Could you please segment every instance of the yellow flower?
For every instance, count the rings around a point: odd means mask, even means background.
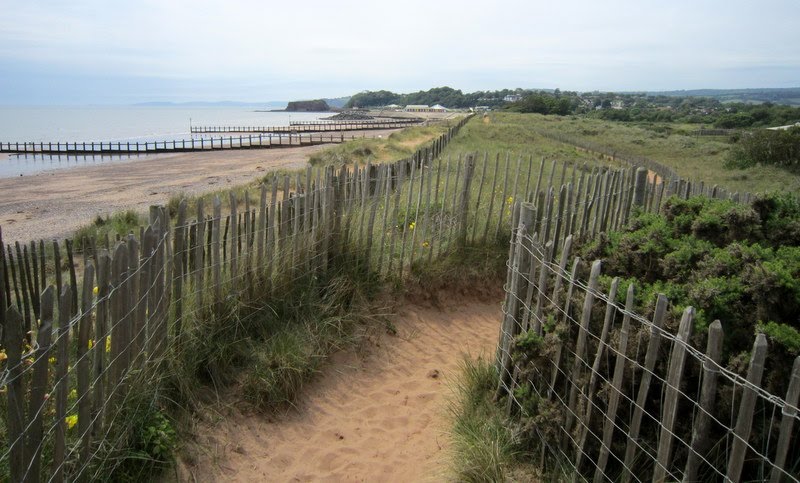
[[[108,338],[106,338],[105,350],[107,353],[111,351],[111,340],[109,336]]]
[[[71,399],[77,399],[77,393],[76,389],[72,389],[68,395],[68,398]]]
[[[97,295],[99,291],[99,289],[96,285],[93,289],[94,296],[95,295]]]
[[[68,429],[71,429],[77,424],[78,420],[78,416],[76,415],[70,415],[65,418],[65,422],[67,425]]]
[[[512,204],[513,202],[513,197],[511,196],[509,196],[506,201],[507,201],[508,204]]]
[[[424,241],[422,244],[422,247],[427,248],[431,245],[430,244],[428,241]]]
[[[409,225],[409,229],[411,230],[414,230],[415,226],[415,222],[411,222]]]
[[[94,343],[93,339],[89,339],[88,344],[88,349],[92,349],[94,345]]]
[[[55,364],[56,362],[56,358],[54,357],[50,357],[48,361],[51,364]]]

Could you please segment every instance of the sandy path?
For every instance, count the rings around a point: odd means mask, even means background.
[[[0,221],[4,242],[8,242],[68,236],[77,228],[90,222],[96,215],[131,209],[144,213],[150,204],[164,204],[176,193],[199,194],[249,182],[273,169],[303,167],[312,153],[325,149],[328,145],[258,150],[243,150],[157,155],[131,161],[50,171],[23,177],[0,178]],[[395,130],[365,131],[367,137],[386,136]]]
[[[417,482],[447,480],[448,417],[447,404],[452,392],[450,383],[457,374],[463,352],[473,356],[494,354],[500,318],[499,303],[467,303],[446,311],[407,305],[395,320],[397,336],[381,336],[368,355],[338,354],[308,388],[297,409],[273,422],[261,415],[243,414],[235,410],[216,426],[199,430],[199,446],[205,448],[196,455],[196,466],[181,464],[180,481],[247,481],[336,481],[346,482],[379,481]]]

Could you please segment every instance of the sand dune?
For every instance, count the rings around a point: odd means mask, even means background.
[[[264,416],[235,412],[216,425],[198,429],[200,450],[193,457],[195,466],[181,465],[181,481],[335,481],[339,482],[386,481],[409,482],[447,480],[447,402],[451,392],[450,382],[456,375],[463,353],[492,355],[495,350],[501,308],[499,303],[469,303],[444,311],[407,305],[395,320],[397,335],[384,335],[377,340],[366,355],[338,354],[307,389],[296,409],[271,421]]]

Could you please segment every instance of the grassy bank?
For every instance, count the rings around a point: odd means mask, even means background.
[[[774,191],[800,192],[800,175],[774,166],[759,166],[742,169],[729,169],[723,165],[731,145],[727,138],[710,136],[699,137],[692,134],[698,127],[691,125],[664,123],[622,123],[575,116],[550,116],[504,112],[495,112],[483,117],[478,116],[462,129],[462,135],[449,146],[449,152],[488,151],[507,151],[562,160],[591,160],[601,158],[571,146],[539,135],[537,131],[557,133],[605,146],[611,151],[632,157],[647,157],[671,167],[682,176],[726,187],[731,191],[756,193]]]
[[[415,126],[395,132],[384,138],[364,138],[337,145],[311,155],[309,162],[312,166],[321,166],[332,165],[339,166],[357,163],[364,164],[369,160],[374,164],[393,161],[411,156],[418,149],[444,133],[457,121],[453,120],[444,120],[437,123],[424,126]]]
[[[532,438],[533,434],[507,417],[504,405],[493,400],[498,381],[497,371],[491,362],[483,359],[473,360],[465,357],[453,388],[453,394],[449,409],[451,420],[452,455],[451,471],[457,481],[476,482],[524,481],[528,482],[545,481],[571,481],[556,474],[543,475],[534,462],[537,446]]]

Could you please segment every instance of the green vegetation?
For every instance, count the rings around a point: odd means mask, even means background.
[[[602,147],[606,153],[633,159],[640,157],[652,159],[670,167],[683,177],[704,181],[707,186],[716,184],[733,192],[765,193],[773,191],[800,192],[800,175],[775,166],[765,165],[736,169],[726,167],[729,151],[733,148],[727,137],[711,136],[694,136],[694,126],[683,124],[655,123],[628,124],[576,116],[545,116],[534,114],[492,113],[493,118],[503,127],[502,132],[516,132],[524,136],[528,146],[524,152],[537,153],[533,150],[547,144],[538,133],[565,137],[583,143],[595,144]],[[571,146],[570,144],[553,141],[551,145]],[[477,120],[466,125],[464,132],[469,133],[469,129]]]
[[[683,200],[671,198],[666,201],[662,214],[642,214],[634,218],[625,230],[602,235],[578,251],[585,260],[603,259],[606,288],[612,276],[618,276],[636,283],[641,314],[651,315],[657,292],[666,294],[671,301],[673,314],[676,320],[686,306],[695,306],[695,344],[700,347],[708,324],[717,319],[722,322],[725,335],[725,351],[731,358],[750,350],[754,334],[760,326],[771,337],[777,354],[783,354],[788,357],[771,356],[772,369],[780,373],[790,367],[793,357],[800,354],[797,331],[800,327],[800,201],[789,195],[773,195],[755,200],[753,207],[700,197]],[[786,380],[779,377],[769,383],[780,387],[766,387],[771,393],[782,394]]]
[[[288,103],[285,111],[290,112],[326,112],[330,110],[330,107],[325,100],[321,99],[316,100],[296,101]]]
[[[133,210],[128,210],[121,212],[117,212],[111,215],[102,216],[98,215],[93,222],[78,229],[74,234],[73,239],[75,240],[77,249],[82,252],[84,240],[101,240],[108,237],[112,240],[116,240],[116,236],[124,236],[134,231],[138,231],[138,228],[143,225],[146,220]]]
[[[723,103],[715,98],[640,94],[600,93],[582,93],[556,90],[552,92],[539,91],[505,107],[510,110],[520,112],[546,114],[585,114],[590,117],[613,121],[632,122],[650,122],[700,124],[713,125],[718,128],[728,129],[773,126],[784,125],[800,121],[800,108],[768,102],[760,104],[738,103]]]
[[[383,163],[409,157],[419,148],[445,132],[452,125],[450,121],[424,126],[415,126],[391,133],[387,138],[363,138],[336,145],[311,155],[308,162],[313,166],[323,166],[330,165],[339,166],[357,163],[364,164],[369,160],[373,163]]]
[[[346,105],[347,108],[360,107],[376,107],[394,104],[403,106],[411,104],[420,104],[431,105],[440,104],[448,108],[467,108],[477,106],[485,106],[494,107],[506,104],[504,97],[508,95],[519,95],[533,91],[518,89],[505,89],[497,91],[478,91],[471,93],[464,93],[460,90],[453,89],[449,87],[438,87],[427,90],[406,94],[397,94],[386,90],[361,92],[352,96]]]
[[[712,98],[724,103],[737,102],[752,104],[758,104],[772,102],[777,104],[794,105],[800,105],[800,88],[795,87],[793,88],[761,88],[739,89],[705,89],[689,90],[669,91],[650,93],[656,95],[675,97],[705,97]]]
[[[745,168],[760,165],[773,165],[792,169],[796,172],[800,165],[800,127],[794,127],[787,130],[760,130],[743,134],[728,154],[726,165],[733,168]]]
[[[451,435],[453,443],[453,456],[452,469],[458,481],[471,482],[534,481],[539,479],[538,474],[530,463],[523,463],[531,457],[524,441],[527,436],[507,420],[501,407],[491,400],[498,382],[497,371],[490,362],[483,359],[473,360],[465,357],[462,363],[461,370],[454,387],[454,399],[449,407],[452,420]]]

